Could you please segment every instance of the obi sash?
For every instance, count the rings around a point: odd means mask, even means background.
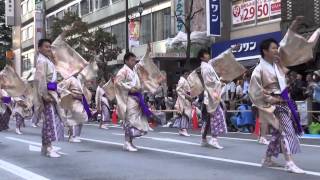
[[[92,116],[92,111],[91,113],[89,105],[84,95],[82,95],[82,103],[86,112],[88,116],[88,118],[91,118]]]
[[[148,106],[145,103],[144,98],[142,94],[143,93],[137,92],[135,93],[129,93],[130,96],[133,96],[137,98],[138,99],[137,101],[139,105],[142,110],[143,114],[149,118],[153,117],[153,113],[149,110]]]
[[[297,134],[302,135],[303,131],[302,127],[300,122],[301,122],[299,115],[296,109],[296,107],[292,99],[290,99],[289,95],[288,90],[289,89],[285,88],[280,95],[282,99],[286,102],[293,116],[294,121],[295,125],[295,129],[296,133],[299,133]]]
[[[47,84],[47,90],[52,91],[57,91],[57,83],[55,82],[50,82],[48,83]]]
[[[11,97],[9,96],[3,96],[1,99],[4,104],[9,104],[11,101]]]

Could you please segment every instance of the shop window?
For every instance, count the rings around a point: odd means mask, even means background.
[[[171,10],[170,8],[166,8],[166,9],[156,12],[153,15],[153,41],[158,41],[166,39],[170,37],[171,31]]]
[[[231,13],[232,21],[232,27],[239,27],[247,25],[255,25],[262,22],[267,22],[274,19],[280,19],[281,17],[281,0],[232,0],[231,5],[232,3],[232,9]]]

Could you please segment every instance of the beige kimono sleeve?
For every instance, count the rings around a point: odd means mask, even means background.
[[[42,61],[38,61],[36,66],[35,79],[37,82],[37,87],[39,95],[39,97],[41,97],[48,96],[47,83],[46,74],[47,70],[47,66],[46,62]]]

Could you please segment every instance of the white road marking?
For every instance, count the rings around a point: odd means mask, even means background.
[[[123,128],[119,125],[107,125],[108,129],[109,127],[114,128],[122,129]],[[101,125],[97,124],[83,124],[86,126],[93,126],[98,127]]]
[[[27,144],[29,144],[29,149],[31,152],[30,148],[30,145],[33,145],[33,147],[31,147],[31,149],[35,151],[35,147],[37,146],[38,148],[40,145],[40,149],[39,153],[41,150],[41,148],[42,144],[37,142],[26,140],[18,138],[12,137],[5,137],[8,139],[19,142]],[[59,151],[59,154],[66,155],[68,154],[60,151],[62,149],[61,147],[53,146],[53,150],[55,151]]]
[[[49,180],[49,179],[40,175],[27,170],[15,165],[0,159],[0,168],[13,174],[24,179],[29,180]]]
[[[186,141],[179,140],[170,138],[161,138],[155,137],[143,136],[140,138],[145,139],[150,139],[158,141],[169,142],[183,144],[193,145],[200,146],[200,144],[199,143],[195,143]],[[124,136],[124,134],[122,133],[111,133],[114,135],[120,136]]]
[[[41,147],[39,146],[29,145],[29,151],[40,152],[41,151]]]
[[[225,162],[234,164],[250,166],[255,167],[261,167],[261,164],[257,163],[236,160],[223,158],[208,156],[196,154],[182,152],[169,150],[155,148],[142,146],[138,146],[138,148],[142,149],[147,150],[164,153],[178,155],[188,157],[203,159],[211,160],[216,161]],[[87,141],[105,144],[120,146],[124,146],[122,145],[124,144],[120,143],[109,141],[100,140],[88,138],[81,138],[82,140]],[[320,172],[308,171],[305,171],[307,175],[320,176]],[[273,169],[280,170],[284,171],[284,169],[278,168],[271,168]]]
[[[218,137],[218,139],[224,139],[231,140],[244,141],[253,142],[257,142],[257,140],[251,139],[239,138],[223,137]],[[320,148],[320,145],[316,145],[304,144],[299,144],[302,146],[309,147]],[[169,134],[178,135],[178,133],[170,132],[160,132],[158,133],[165,134]],[[189,134],[192,136],[201,137],[201,135],[195,134]]]

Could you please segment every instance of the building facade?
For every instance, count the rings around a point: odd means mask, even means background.
[[[36,13],[37,8],[35,4],[39,0],[22,0],[16,3],[19,7],[21,11],[17,11],[17,16],[20,20],[16,22],[14,34],[20,34],[14,39],[17,43],[15,50],[17,57],[22,57],[16,64],[18,70],[23,77],[35,64],[36,49],[35,45],[40,31],[44,34],[50,34],[52,24],[55,18],[63,18],[64,14],[68,12],[72,12],[80,16],[83,21],[88,23],[90,27],[90,31],[94,31],[99,27],[115,35],[117,40],[116,46],[124,49],[126,41],[125,32],[125,0],[43,0],[44,24],[45,29],[39,30]],[[154,58],[160,67],[165,70],[171,72],[167,75],[173,75],[178,76],[181,62],[185,60],[185,54],[180,52],[174,53],[167,53],[166,40],[175,36],[178,31],[184,31],[176,20],[175,13],[182,8],[184,13],[188,11],[188,0],[129,0],[129,16],[130,22],[139,27],[138,30],[139,33],[137,39],[130,40],[131,50],[139,57],[143,56],[147,46],[146,45],[147,42],[152,42],[154,53]],[[196,15],[193,23],[192,29],[198,31],[206,31],[206,25],[205,0],[194,0],[194,9],[203,9],[200,13]],[[114,66],[123,64],[123,53],[118,58],[112,61],[108,62],[108,65]],[[138,8],[140,1],[143,5],[143,11],[140,18]],[[129,32],[131,24],[129,24]],[[192,53],[194,57],[196,53]]]
[[[238,52],[234,52],[236,58],[244,65],[249,68],[253,66],[258,62],[260,57],[259,46],[261,41],[268,38],[273,38],[280,41],[282,36],[281,31],[280,25],[281,19],[281,0],[229,0],[229,7],[231,8],[229,14],[229,40],[220,40],[212,45],[212,53],[214,57],[218,55],[222,52],[234,45],[240,44],[240,48]]]

